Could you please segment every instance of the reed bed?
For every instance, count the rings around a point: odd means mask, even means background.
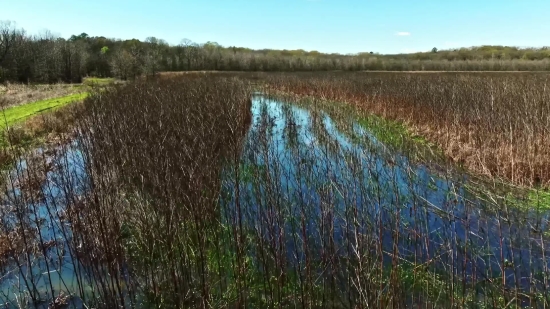
[[[440,146],[447,156],[476,173],[495,179],[501,179],[519,186],[550,187],[550,96],[548,76],[544,74],[492,74],[488,73],[474,74],[461,73],[425,74],[359,73],[316,73],[312,74],[291,74],[271,75],[268,84],[272,89],[293,94],[299,97],[310,96],[322,99],[349,103],[369,114],[376,114],[385,118],[404,122],[414,133],[424,137]]]
[[[483,197],[472,195],[467,178],[441,166],[438,174],[386,146],[354,122],[357,118],[346,111],[326,111],[324,101],[344,98],[343,89],[360,90],[364,79],[344,79],[340,76],[188,74],[114,86],[91,94],[79,111],[72,138],[24,157],[8,175],[1,207],[0,254],[0,299],[7,307],[70,306],[80,308],[498,308],[543,307],[550,303],[548,292],[547,217],[543,209],[525,209],[489,194]],[[311,104],[302,106],[267,95],[254,95],[252,81],[269,85],[271,90],[303,96],[311,83]],[[333,88],[343,90],[329,97]]]

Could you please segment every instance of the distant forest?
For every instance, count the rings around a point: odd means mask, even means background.
[[[444,50],[433,49],[425,52],[408,54],[383,55],[371,51],[350,55],[321,53],[316,51],[292,50],[274,50],[270,49],[254,50],[242,47],[224,47],[214,42],[198,43],[185,39],[178,45],[171,45],[161,39],[150,37],[143,41],[135,39],[129,40],[121,40],[102,37],[91,37],[84,33],[72,36],[68,39],[57,37],[48,32],[38,35],[30,35],[13,23],[0,20],[0,81],[52,83],[61,82],[80,82],[85,76],[116,77],[123,79],[131,79],[144,74],[151,75],[164,71],[216,70],[225,71],[327,71],[336,70],[357,71],[370,70],[393,71],[550,71],[550,48],[521,48],[505,46],[486,46]]]

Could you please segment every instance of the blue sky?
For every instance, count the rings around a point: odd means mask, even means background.
[[[435,46],[440,49],[491,44],[540,47],[550,45],[550,0],[377,0],[178,0],[0,0],[0,20],[12,20],[30,33],[38,33],[46,29],[64,37],[85,32],[92,36],[102,36],[125,39],[133,38],[142,39],[151,36],[162,38],[172,44],[178,44],[184,37],[200,43],[214,41],[225,46],[233,45],[254,48],[299,49],[345,53],[368,52],[392,53],[426,51]]]

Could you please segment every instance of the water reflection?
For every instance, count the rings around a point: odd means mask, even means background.
[[[13,246],[17,248],[16,243],[24,241],[28,254],[15,255],[10,253],[8,263],[4,269],[0,281],[0,298],[6,308],[16,308],[30,306],[31,294],[40,301],[31,305],[38,308],[47,307],[54,295],[62,293],[66,295],[92,290],[90,286],[85,284],[88,280],[85,276],[86,272],[76,261],[74,248],[71,243],[72,239],[72,230],[66,219],[69,204],[73,204],[75,199],[86,191],[86,175],[84,167],[84,159],[76,142],[52,149],[38,149],[31,155],[16,162],[13,170],[6,176],[7,188],[2,201],[2,231],[4,235],[9,232],[27,239],[11,238]],[[76,297],[67,301],[77,307],[82,304]]]
[[[258,245],[247,249],[259,269],[268,268],[260,257],[266,249],[279,267],[289,269],[313,268],[317,275],[337,280],[339,288],[345,291],[350,289],[349,270],[364,256],[381,257],[381,264],[387,266],[397,259],[402,263],[434,267],[472,282],[504,280],[506,284],[523,288],[540,287],[541,278],[537,277],[548,265],[548,251],[544,247],[547,214],[529,213],[480,202],[466,190],[467,178],[460,175],[445,175],[408,160],[406,156],[391,151],[372,134],[351,121],[345,125],[337,123],[321,110],[308,110],[256,95],[252,105],[252,124],[246,137],[240,161],[227,167],[222,177],[223,185],[220,207],[224,225],[241,226]],[[3,199],[3,206],[32,212],[25,228],[39,231],[43,243],[56,243],[42,254],[22,256],[23,263],[9,265],[0,277],[0,299],[13,307],[31,291],[37,291],[45,301],[62,291],[78,295],[92,293],[93,279],[87,277],[88,271],[76,262],[78,244],[63,243],[72,241],[71,227],[63,219],[68,210],[66,205],[79,205],[74,199],[88,190],[84,156],[76,142],[65,146],[52,155],[40,155],[52,168],[47,169],[40,191],[47,193],[41,198],[30,198],[15,185]],[[5,231],[17,229],[17,211],[4,212],[2,223]],[[29,166],[38,168],[21,160],[11,174],[14,184]]]
[[[369,238],[369,245],[361,249],[377,251],[388,265],[395,258],[418,265],[437,266],[448,273],[459,275],[467,281],[503,280],[509,285],[525,288],[535,284],[532,275],[534,269],[543,270],[548,263],[542,246],[544,239],[540,232],[547,223],[547,214],[534,216],[499,205],[482,202],[466,191],[467,178],[460,175],[446,175],[419,164],[413,164],[403,155],[390,151],[371,134],[356,123],[350,126],[351,132],[339,131],[335,122],[325,112],[314,109],[308,110],[256,95],[252,108],[254,119],[246,140],[241,162],[232,168],[238,168],[242,177],[236,181],[233,177],[224,177],[226,197],[222,202],[229,210],[239,206],[240,211],[225,211],[225,218],[229,224],[244,224],[255,237],[278,242],[278,248],[286,252],[289,269],[295,269],[305,263],[306,251],[314,251],[320,256],[329,250],[332,258],[349,261],[350,248],[361,248],[359,237]]]

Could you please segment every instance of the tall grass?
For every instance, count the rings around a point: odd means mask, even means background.
[[[543,210],[522,208],[495,195],[473,196],[464,177],[450,173],[443,165],[437,174],[387,147],[354,122],[348,110],[326,112],[318,94],[324,94],[324,99],[347,99],[345,89],[350,90],[359,108],[362,80],[336,77],[254,75],[243,78],[227,75],[188,75],[117,86],[89,95],[76,122],[76,139],[32,154],[8,175],[1,211],[0,251],[2,302],[23,307],[47,303],[53,307],[62,304],[100,308],[464,308],[541,307],[548,304],[547,220]],[[252,96],[251,78],[260,78],[279,91],[314,95],[307,109],[263,96]],[[64,270],[72,275],[57,278]],[[387,103],[388,111],[397,108]]]
[[[210,288],[206,270],[206,243],[215,231],[209,223],[218,219],[216,202],[220,192],[220,177],[223,161],[232,158],[246,129],[249,115],[250,89],[242,81],[211,77],[198,80],[171,80],[135,85],[100,94],[87,102],[89,109],[83,127],[92,129],[85,133],[86,147],[90,156],[91,175],[96,197],[92,200],[84,227],[90,231],[81,234],[95,237],[94,230],[103,230],[102,237],[84,240],[116,266],[110,273],[121,273],[121,269],[129,268],[139,280],[132,283],[153,302],[170,306],[190,304],[206,306]],[[122,237],[121,241],[113,243],[112,237]]]
[[[6,83],[8,84],[0,84],[0,105],[3,108],[22,105],[27,103],[63,97],[81,93],[85,90],[80,87],[80,85],[57,84],[47,85],[37,85],[15,84]]]
[[[349,103],[365,112],[404,122],[416,133],[438,144],[450,158],[476,172],[494,178],[499,178],[518,185],[545,187],[550,186],[550,96],[548,76],[543,74],[374,74],[331,73],[327,74],[298,74],[273,76],[268,83],[273,89],[291,93],[301,97],[308,96]]]

